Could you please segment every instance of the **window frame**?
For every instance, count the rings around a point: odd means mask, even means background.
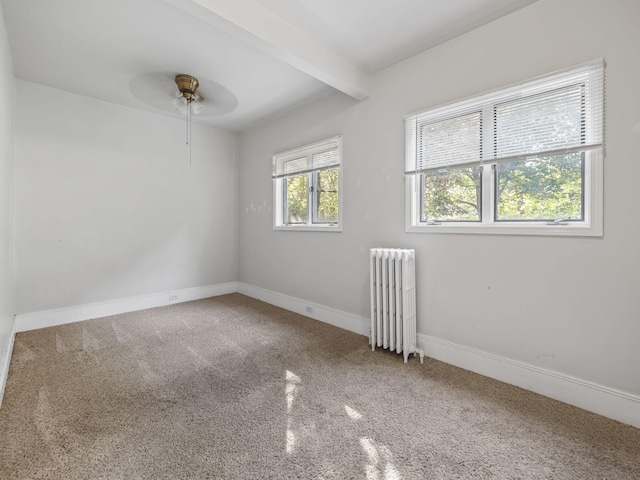
[[[604,118],[604,85],[596,82],[603,82],[604,70],[604,59],[593,61],[557,72],[448,105],[427,110],[405,117],[406,148],[405,179],[405,232],[424,233],[502,234],[513,235],[574,236],[603,236]],[[595,88],[595,113],[585,114],[584,123],[595,122],[591,115],[596,116],[594,132],[596,137],[600,135],[600,141],[595,147],[587,145],[579,151],[584,155],[583,168],[583,220],[560,220],[553,222],[541,220],[497,220],[497,200],[496,196],[497,180],[496,167],[499,163],[537,157],[534,153],[510,159],[498,159],[484,156],[488,151],[493,152],[496,146],[495,140],[491,139],[479,148],[479,161],[453,164],[446,166],[450,168],[478,165],[482,166],[481,183],[480,221],[461,221],[431,222],[423,221],[424,185],[424,174],[438,167],[418,169],[418,164],[424,165],[424,159],[418,155],[418,129],[427,125],[430,119],[456,118],[467,115],[475,109],[482,112],[483,118],[493,114],[494,107],[519,96],[521,91],[525,91],[534,85],[544,93],[546,79],[554,80],[564,74],[590,68],[599,69],[601,77],[589,77],[589,89]],[[479,133],[483,138],[496,127],[490,119],[484,125],[481,120]],[[412,161],[415,170],[409,170]],[[548,87],[548,92],[557,87]],[[560,151],[555,154],[569,153]],[[541,152],[541,157],[548,152]],[[602,90],[597,89],[601,84]]]
[[[278,153],[272,156],[273,173],[272,177],[273,187],[273,229],[284,231],[308,231],[341,232],[343,223],[342,190],[343,175],[342,170],[343,161],[342,146],[342,135],[338,135],[316,142]],[[338,218],[336,223],[330,222],[317,222],[319,194],[319,172],[333,169],[338,169]],[[307,223],[285,223],[288,216],[287,207],[287,179],[299,175],[307,175]],[[301,158],[306,157],[310,165],[313,154],[319,151],[332,151],[334,148],[337,152],[337,162],[328,165],[315,168],[312,166],[301,171],[288,174],[278,171],[280,162],[286,158],[299,156]]]

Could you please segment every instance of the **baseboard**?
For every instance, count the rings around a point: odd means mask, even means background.
[[[4,393],[8,376],[10,363],[16,332],[16,324],[14,319],[13,327],[10,334],[8,343],[6,351],[0,353],[1,357],[0,364],[0,409],[2,405],[2,401],[4,397]]]
[[[254,298],[285,309],[344,329],[356,333],[367,336],[369,335],[369,320],[359,316],[287,295],[244,283],[238,283],[238,293]]]
[[[59,325],[135,311],[184,302],[237,292],[238,288],[237,282],[230,282],[221,284],[177,290],[126,298],[37,312],[16,315],[16,331],[20,332]]]
[[[614,389],[565,374],[524,363],[429,336],[418,334],[418,343],[427,356],[464,369],[517,386],[612,419],[640,428],[640,396]]]

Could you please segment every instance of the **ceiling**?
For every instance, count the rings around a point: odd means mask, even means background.
[[[177,90],[173,79],[177,73],[191,74],[199,78],[205,107],[195,121],[233,131],[240,131],[279,112],[337,90],[360,100],[367,98],[371,74],[530,4],[537,0],[0,0],[9,37],[16,77],[82,95],[126,106],[177,116],[172,101]]]

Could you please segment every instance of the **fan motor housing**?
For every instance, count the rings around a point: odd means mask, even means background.
[[[182,94],[187,100],[189,102],[196,100],[197,101],[202,98],[196,93],[196,91],[199,85],[198,79],[190,75],[184,74],[178,74],[175,78],[175,82],[179,90]]]

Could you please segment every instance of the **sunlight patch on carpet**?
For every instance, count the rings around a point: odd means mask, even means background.
[[[365,466],[365,471],[367,480],[400,480],[403,479],[393,463],[393,456],[389,448],[383,445],[377,445],[372,439],[365,437],[360,437],[360,444],[364,452],[367,456],[369,460],[369,464]]]
[[[362,418],[362,415],[358,412],[352,408],[346,405],[344,406],[345,410],[347,414],[350,418],[354,420],[358,420]]]
[[[292,418],[291,414],[294,401],[298,392],[299,386],[301,379],[292,372],[287,370],[286,373],[286,378],[285,393],[287,404],[287,420],[286,443],[286,450],[287,454],[292,454],[295,448],[296,440],[295,433],[292,428]]]

